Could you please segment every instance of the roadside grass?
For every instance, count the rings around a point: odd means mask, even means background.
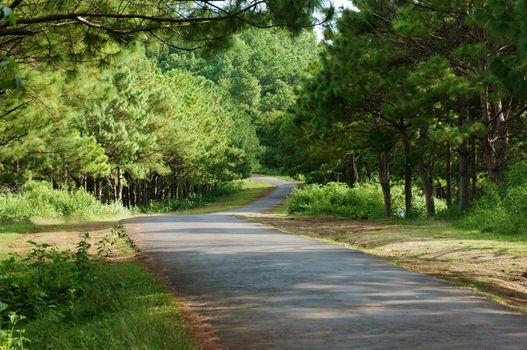
[[[282,201],[281,204],[267,211],[266,213],[269,214],[285,216],[289,215],[288,214],[288,200],[286,199]]]
[[[178,304],[164,286],[159,283],[154,275],[141,265],[133,262],[128,261],[120,263],[102,263],[97,265],[95,275],[99,283],[92,287],[99,289],[112,288],[107,291],[110,298],[106,307],[108,311],[99,312],[93,304],[84,303],[75,306],[84,314],[94,316],[82,318],[74,321],[57,321],[52,318],[39,319],[29,322],[26,326],[26,336],[31,340],[30,347],[34,349],[171,349],[196,349],[185,327],[183,317]]]
[[[114,241],[104,259],[98,258],[97,243],[110,236],[120,220],[130,216],[106,216],[95,220],[33,218],[31,222],[26,222],[0,225],[0,261],[8,258],[14,253],[23,257],[30,253],[36,246],[27,242],[32,240],[38,244],[47,244],[60,250],[75,252],[85,233],[90,232],[86,242],[92,246],[87,251],[91,260],[93,277],[97,282],[84,287],[83,294],[97,296],[96,300],[86,300],[65,305],[50,304],[50,312],[19,322],[18,327],[26,329],[25,336],[31,340],[29,347],[33,349],[196,349],[195,344],[187,329],[180,306],[164,285],[141,263],[135,260],[136,252],[128,239],[122,237]],[[204,207],[175,213],[207,213],[232,209],[243,206],[260,197],[275,187],[271,184],[246,180],[242,192],[221,196]],[[23,280],[35,272],[32,266],[20,267],[19,277]],[[63,315],[81,315],[73,319]],[[2,295],[2,284],[0,280],[0,300]]]
[[[459,228],[452,223],[424,219],[408,221],[389,220],[369,221],[329,217],[287,216],[287,204],[284,203],[263,216],[253,217],[255,221],[271,225],[286,233],[302,235],[359,250],[385,259],[408,270],[422,273],[441,278],[486,294],[495,301],[508,305],[527,314],[527,234],[507,235]]]
[[[257,199],[262,197],[270,191],[276,188],[276,186],[269,183],[246,179],[244,182],[242,191],[235,193],[217,197],[213,202],[208,203],[203,207],[177,211],[170,214],[203,214],[226,211],[238,208],[246,205]]]
[[[91,279],[98,282],[83,286],[82,294],[91,298],[81,297],[64,305],[53,300],[54,288],[39,295],[44,299],[50,297],[49,310],[37,314],[36,318],[30,318],[17,325],[26,330],[25,336],[30,339],[29,348],[38,349],[196,349],[187,329],[179,305],[164,285],[157,280],[156,275],[134,260],[136,253],[127,238],[122,237],[114,241],[103,259],[97,253],[96,244],[112,233],[117,222],[115,218],[104,221],[92,222],[72,222],[56,224],[23,226],[21,223],[10,227],[8,236],[12,243],[6,245],[6,232],[1,232],[0,256],[7,257],[9,253],[18,253],[24,258],[32,246],[25,241],[29,239],[38,243],[47,243],[60,250],[74,251],[85,232],[91,232],[87,242],[92,246],[89,250]],[[35,265],[18,265],[17,277],[23,281],[35,273]],[[0,283],[0,296],[2,293],[2,287],[9,288],[9,280],[7,286]],[[30,286],[22,293],[33,293]],[[19,264],[26,264],[19,259]],[[2,231],[8,230],[2,226]]]

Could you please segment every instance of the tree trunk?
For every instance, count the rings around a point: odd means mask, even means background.
[[[476,139],[475,137],[471,137],[470,141],[471,145],[471,157],[470,162],[471,184],[470,198],[472,199],[476,198],[477,194],[477,160],[478,162],[477,155],[477,146]]]
[[[447,144],[446,159],[446,201],[449,208],[451,207],[452,203],[452,152],[450,143]]]
[[[115,196],[116,201],[121,202],[122,202],[123,187],[122,184],[122,170],[120,166],[117,167],[116,182],[116,189]]]
[[[506,113],[503,109],[502,101],[499,101],[493,104],[493,108],[494,114],[496,118],[496,131],[497,137],[495,143],[495,155],[496,159],[495,164],[496,164],[495,173],[496,180],[500,183],[503,178],[503,174],[505,170],[509,145],[509,139],[507,118]]]
[[[493,103],[491,108],[489,101],[489,96],[488,89],[486,86],[480,94],[481,122],[485,125],[486,131],[481,140],[483,155],[487,169],[489,181],[496,184],[502,180],[503,174],[505,168],[508,149],[508,126],[503,106],[501,101]],[[485,60],[480,60],[480,69],[483,74],[486,70],[486,64]]]
[[[469,158],[470,158],[468,146],[468,139],[465,139],[458,148],[459,156],[459,201],[458,205],[460,210],[463,211],[469,207],[470,203],[470,185]],[[467,98],[464,94],[459,97],[459,124],[461,128],[466,128],[468,125],[470,120],[468,102]]]
[[[385,151],[380,154],[379,165],[379,176],[380,184],[382,189],[384,202],[384,217],[388,218],[392,216],[391,201],[390,174],[389,169],[389,153]]]
[[[62,190],[66,190],[67,189],[68,175],[68,170],[67,166],[65,162],[65,160],[63,160],[63,179]]]
[[[412,165],[410,159],[410,141],[407,128],[402,128],[401,132],[403,147],[404,171],[404,176],[405,180],[404,185],[405,198],[405,202],[406,216],[411,215],[412,207]]]
[[[146,179],[146,177],[143,181],[142,179],[143,187],[143,205],[147,205],[149,201],[149,190],[148,183]]]
[[[102,178],[98,178],[96,181],[97,185],[96,184],[97,190],[97,199],[100,201],[102,201],[103,183],[103,179]]]
[[[430,167],[426,165],[425,158],[426,154],[424,152],[426,148],[426,144],[428,136],[428,126],[424,126],[420,128],[419,135],[418,144],[421,151],[423,152],[421,156],[419,160],[419,174],[422,185],[425,198],[427,213],[429,216],[433,216],[435,213],[435,207],[433,191],[433,185]]]

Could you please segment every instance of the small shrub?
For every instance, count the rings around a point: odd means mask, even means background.
[[[149,213],[170,212],[180,210],[184,210],[202,207],[206,205],[206,203],[201,196],[195,196],[197,197],[180,199],[171,198],[161,201],[151,201],[148,206],[144,207],[139,207],[139,211],[145,213]]]
[[[0,262],[0,303],[6,306],[3,313],[16,312],[25,316],[29,319],[41,318],[48,319],[78,319],[111,309],[112,305],[111,291],[113,287],[119,287],[119,281],[102,281],[99,271],[101,264],[97,261],[108,254],[109,247],[117,242],[119,230],[112,230],[111,235],[100,240],[96,245],[100,255],[93,257],[88,254],[91,245],[88,241],[89,234],[85,233],[82,240],[78,242],[75,250],[60,250],[55,247],[45,243],[29,242],[33,247],[30,253],[24,258],[13,256],[9,259]]]
[[[220,196],[229,195],[243,191],[243,181],[239,180],[233,180],[235,181],[230,181],[218,183],[211,191],[211,192],[205,195],[205,199],[212,199]]]
[[[217,197],[229,195],[243,191],[243,181],[234,180],[236,181],[230,181],[217,184],[211,191],[202,195],[195,195],[188,198],[179,198],[181,199],[171,198],[160,201],[152,201],[146,206],[142,206],[138,207],[139,212],[147,213],[166,212],[171,212],[181,210],[185,210],[204,207],[208,203],[215,201]]]

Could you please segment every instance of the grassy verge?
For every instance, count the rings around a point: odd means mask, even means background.
[[[226,211],[242,207],[263,196],[267,193],[275,188],[275,186],[268,183],[250,180],[245,180],[242,191],[235,193],[218,197],[213,201],[215,202],[208,203],[203,207],[193,209],[176,211],[175,214],[202,214]]]
[[[78,308],[83,308],[82,313],[90,315],[74,321],[58,321],[52,318],[37,319],[28,323],[26,336],[31,340],[31,349],[196,349],[185,327],[182,314],[177,303],[170,294],[145,267],[133,262],[123,262],[116,264],[100,264],[96,267],[95,278],[100,282],[92,287],[97,289],[106,288],[108,300],[104,311],[90,310],[90,305],[79,305]]]
[[[271,225],[287,233],[303,235],[360,250],[383,258],[409,270],[442,278],[487,294],[493,299],[501,303],[506,304],[522,312],[527,313],[527,235],[504,235],[457,228],[451,224],[424,220],[402,224],[391,222],[377,222],[325,217],[287,217],[284,212],[285,205],[272,210],[267,216],[253,218],[254,220]]]
[[[40,244],[50,244],[45,262],[38,262],[35,255],[28,255],[33,259],[28,262],[18,259],[14,268],[4,268],[5,278],[0,285],[0,297],[9,305],[17,295],[27,295],[28,302],[21,301],[10,309],[28,317],[17,325],[26,329],[25,336],[31,341],[28,348],[35,349],[196,349],[187,331],[179,305],[166,288],[141,264],[134,261],[135,251],[124,236],[113,240],[111,245],[106,243],[104,257],[99,254],[100,242],[113,235],[112,230],[116,223],[115,219],[98,222],[83,222],[25,226],[21,224],[2,227],[0,238],[4,244],[0,244],[0,254],[5,257],[9,253],[15,252],[23,256],[30,253],[30,245],[25,242],[29,239]],[[77,261],[63,259],[51,252],[55,246],[59,250],[77,252],[75,247],[88,230],[91,237],[86,240],[90,247],[87,252],[89,259],[87,270],[77,271]],[[71,293],[72,297],[64,300],[64,293]],[[42,269],[46,273],[36,273],[35,269]],[[88,280],[81,280],[83,275],[89,276]]]

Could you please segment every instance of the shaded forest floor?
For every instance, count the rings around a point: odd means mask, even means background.
[[[527,236],[507,236],[459,229],[450,224],[426,221],[403,224],[376,222],[325,217],[288,217],[285,213],[285,204],[264,215],[252,217],[255,221],[273,226],[286,233],[302,235],[342,245],[380,257],[409,270],[441,278],[485,294],[497,302],[508,305],[521,312],[527,313]]]

